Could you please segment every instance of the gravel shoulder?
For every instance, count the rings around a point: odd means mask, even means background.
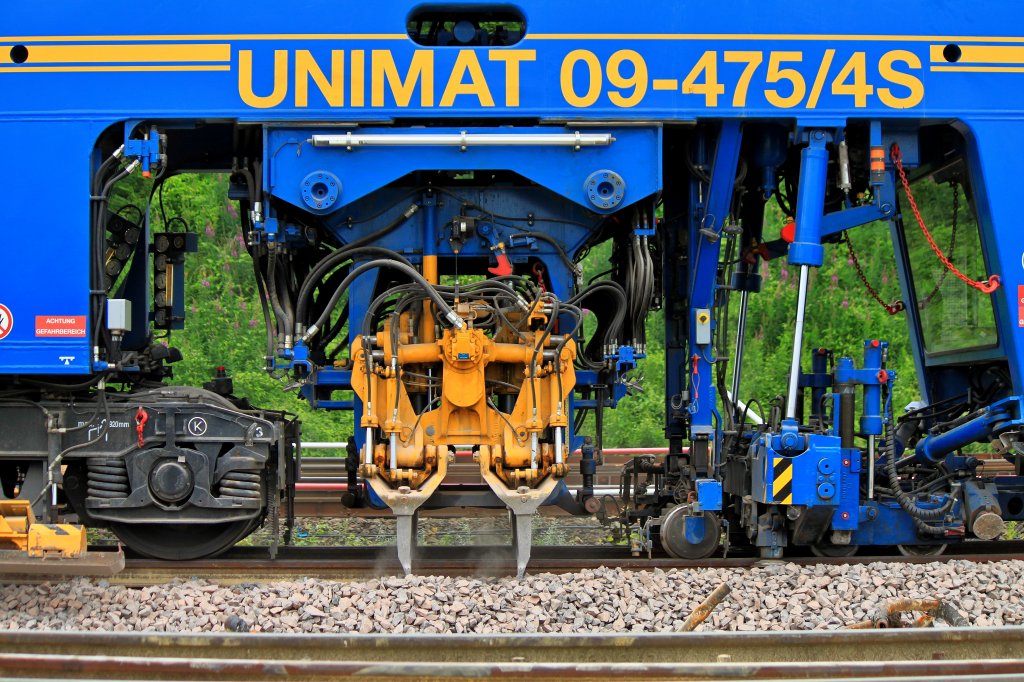
[[[205,581],[178,580],[161,586],[134,588],[112,585],[103,580],[77,579],[52,585],[0,585],[0,629],[208,632],[242,627],[257,632],[461,633],[662,632],[674,630],[711,591],[726,581],[733,591],[699,630],[735,630],[834,629],[860,620],[889,598],[916,597],[952,600],[974,625],[1024,625],[1024,560],[977,563],[959,560],[923,564],[878,563],[849,566],[777,564],[749,569],[687,569],[632,571],[603,568],[565,575],[539,574],[523,579],[477,579],[430,576],[386,577],[366,582],[295,581],[225,586]]]

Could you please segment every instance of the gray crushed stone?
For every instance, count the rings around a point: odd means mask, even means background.
[[[693,609],[718,585],[727,581],[733,592],[698,630],[735,630],[834,629],[863,619],[890,598],[937,598],[953,601],[973,625],[1024,625],[1024,561],[1010,560],[982,564],[959,560],[922,564],[813,565],[777,564],[753,568],[720,568],[635,571],[602,568],[564,575],[540,574],[521,580],[427,576],[385,577],[366,582],[339,582],[308,579],[260,584],[221,585],[205,581],[177,580],[164,585],[139,588],[112,585],[106,581],[81,578],[54,584],[0,586],[0,629],[31,629],[200,632],[248,629],[255,632],[338,633],[485,633],[662,632],[677,629]]]

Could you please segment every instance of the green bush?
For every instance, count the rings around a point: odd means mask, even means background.
[[[177,216],[201,236],[199,252],[186,260],[187,323],[184,332],[175,332],[168,341],[182,350],[185,361],[174,366],[175,382],[198,386],[209,379],[217,366],[225,366],[234,380],[236,393],[247,397],[256,405],[300,414],[305,440],[345,440],[353,430],[350,412],[311,411],[286,385],[262,372],[265,333],[250,260],[242,245],[236,203],[226,200],[227,178],[220,174],[176,176],[164,183],[162,212],[158,196],[154,197],[151,218],[153,232],[165,230],[164,213],[172,230],[184,229]],[[859,367],[864,339],[877,338],[890,341],[890,367],[899,374],[894,402],[897,411],[918,395],[904,314],[891,317],[869,296],[848,258],[845,245],[827,246],[824,266],[811,273],[804,357],[809,364],[810,348],[826,345],[840,355],[853,355]],[[782,260],[762,265],[763,291],[750,299],[741,399],[757,398],[765,408],[773,396],[784,393],[793,337],[798,271]],[[665,379],[664,322],[661,312],[652,312],[648,321],[648,356],[635,374],[644,374],[644,391],[621,402],[618,409],[606,411],[606,447],[664,446],[664,383]],[[867,278],[887,301],[900,297],[887,224],[873,224],[851,232]],[[112,204],[115,208],[131,202],[144,208],[152,183],[137,178],[119,189]],[[597,247],[584,263],[588,276],[607,266],[609,247]],[[766,238],[776,236],[782,224],[782,214],[770,209]],[[935,222],[938,240],[948,239],[948,228],[935,211],[926,218]],[[943,292],[954,284],[952,277],[942,283]],[[583,432],[588,434],[594,425],[591,418]]]

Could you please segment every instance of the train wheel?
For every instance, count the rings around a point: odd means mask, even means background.
[[[256,523],[253,519],[215,524],[131,524],[121,523],[111,524],[110,529],[130,550],[149,558],[164,560],[188,560],[215,556],[228,550],[254,530]]]
[[[947,550],[948,544],[920,545],[904,545],[900,544],[897,548],[901,555],[911,557],[932,557],[941,555]]]
[[[836,545],[831,543],[824,542],[809,546],[811,551],[815,556],[825,558],[837,558],[850,557],[856,554],[859,548],[857,545]]]
[[[661,524],[659,534],[661,544],[666,553],[675,558],[690,560],[697,560],[709,557],[718,549],[721,537],[721,525],[717,515],[706,511],[702,516],[690,516],[688,505],[678,505],[668,512]],[[691,519],[691,526],[687,529],[687,519]]]

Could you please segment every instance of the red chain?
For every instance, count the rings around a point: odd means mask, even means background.
[[[974,281],[962,273],[943,253],[926,226],[917,204],[913,197],[908,179],[903,166],[901,153],[898,144],[894,143],[891,149],[891,157],[898,172],[909,203],[922,232],[932,249],[943,264],[955,275],[965,283],[987,294],[993,293],[1000,285],[1000,276],[993,274],[986,280]]]
[[[861,265],[848,234],[844,232],[843,239],[846,243],[848,250],[849,257],[853,264],[860,279],[867,290],[871,295],[886,311],[890,315],[895,315],[905,310],[905,303],[901,300],[897,299],[890,303],[885,302],[875,288],[871,285],[866,276]]]

